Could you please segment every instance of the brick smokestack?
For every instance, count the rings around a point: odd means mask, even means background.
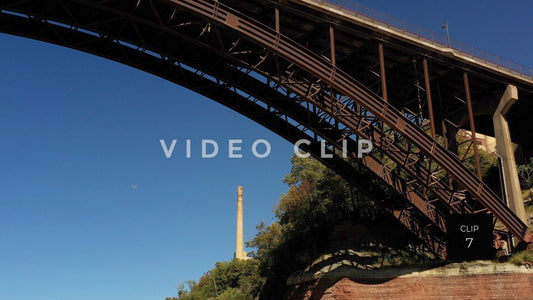
[[[238,185],[237,194],[237,217],[236,236],[235,259],[246,259],[246,252],[244,251],[243,230],[243,187]]]

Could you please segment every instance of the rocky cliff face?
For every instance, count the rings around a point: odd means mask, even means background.
[[[363,271],[347,268],[337,268],[336,272],[310,276],[301,275],[290,279],[289,299],[334,299],[338,300],[351,299],[533,299],[533,270],[519,266],[481,261],[466,263],[457,263],[426,270],[422,268],[400,267],[376,270]]]

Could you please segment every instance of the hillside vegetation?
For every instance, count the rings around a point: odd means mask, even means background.
[[[292,166],[291,171],[283,180],[288,186],[287,192],[281,195],[279,203],[274,210],[277,221],[270,224],[262,222],[256,226],[257,232],[252,241],[247,242],[247,246],[256,250],[249,254],[252,259],[243,261],[235,260],[228,262],[217,263],[213,269],[203,275],[198,282],[192,281],[179,285],[177,296],[166,300],[219,299],[253,299],[261,292],[261,299],[280,299],[283,295],[287,279],[289,275],[310,265],[323,254],[346,248],[373,253],[372,264],[386,265],[430,261],[434,257],[395,220],[338,175],[312,158],[301,158],[296,156],[291,159]],[[352,228],[351,239],[336,238],[338,230],[342,226]]]
[[[251,259],[242,261],[238,260],[216,263],[215,268],[207,272],[197,281],[191,281],[179,285],[177,295],[166,300],[241,299],[281,299],[285,296],[285,289],[287,278],[296,272],[312,267],[335,252],[356,253],[350,257],[365,257],[356,263],[374,268],[393,265],[434,263],[436,259],[423,245],[394,218],[338,175],[314,159],[294,156],[291,160],[292,168],[283,181],[288,186],[288,190],[280,196],[279,203],[274,209],[276,221],[270,224],[262,222],[255,227],[257,231],[253,240],[247,242],[247,246],[256,250],[249,254]],[[496,190],[500,189],[496,156],[480,151],[481,163],[484,180]],[[529,164],[520,167],[520,177],[524,183],[523,188],[533,188],[533,159]],[[462,156],[471,157],[471,150],[463,144],[457,149]],[[392,193],[389,186],[385,185],[377,179],[373,179],[386,193]],[[465,162],[473,172],[473,159]],[[376,178],[372,174],[368,174],[372,178]]]

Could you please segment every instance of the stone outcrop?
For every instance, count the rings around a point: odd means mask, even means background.
[[[289,299],[334,299],[338,300],[349,299],[533,299],[533,270],[528,268],[507,263],[495,263],[488,261],[477,261],[465,263],[455,263],[440,267],[428,269],[421,267],[394,267],[371,270],[364,270],[342,266],[336,268],[331,272],[321,273],[315,276],[308,274],[298,274],[289,278]]]

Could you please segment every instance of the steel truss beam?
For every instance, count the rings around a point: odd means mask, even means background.
[[[268,27],[238,12],[215,1],[195,0],[173,0],[169,2],[190,10],[207,20],[229,27],[256,44],[267,48],[316,77],[321,79],[331,87],[365,108],[399,134],[405,137],[406,141],[412,142],[419,149],[449,173],[455,180],[461,184],[480,202],[499,218],[517,237],[527,241],[531,238],[526,224],[521,221],[481,180],[475,176],[455,157],[449,153],[440,145],[429,137],[395,108],[370,91],[322,57],[318,56]]]

